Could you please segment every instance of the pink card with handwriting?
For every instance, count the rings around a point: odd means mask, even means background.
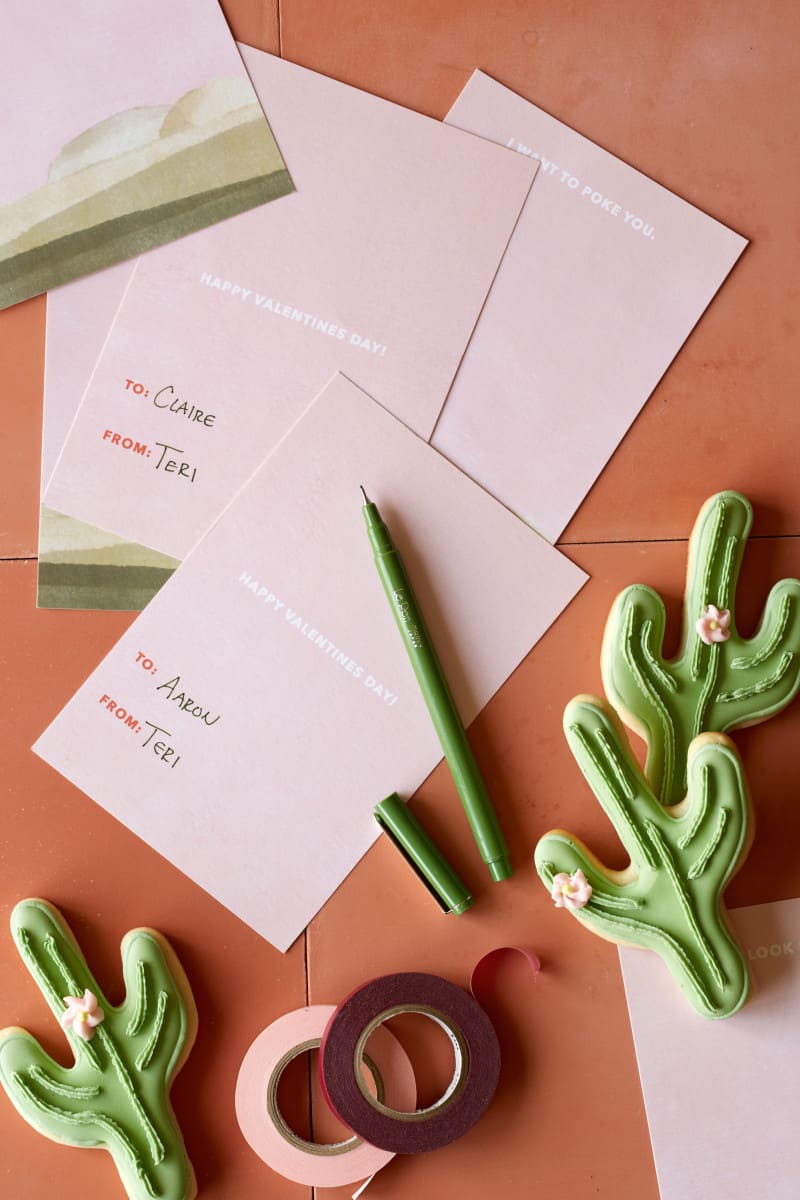
[[[291,192],[291,180],[216,0],[143,0],[109,5],[105,0],[37,1],[3,0],[0,69],[6,101],[0,133],[0,309]]]
[[[729,911],[730,924],[749,961],[753,993],[739,1013],[724,1021],[704,1021],[688,1007],[657,956],[629,948],[620,948],[625,987],[662,1200],[751,1200],[763,1196],[773,1200],[797,1200],[796,1130],[800,1124],[800,1090],[796,1081],[800,1050],[800,898]]]
[[[548,538],[555,542],[745,247],[746,240],[481,72],[475,72],[445,121],[537,160],[540,170],[432,439],[432,444]]]
[[[442,755],[375,568],[361,510],[360,483],[379,505],[408,568],[463,719],[470,723],[578,590],[586,576],[575,566],[342,375],[337,374],[35,745],[36,752],[280,949],[287,948],[378,835],[372,806],[390,791],[411,796]]]
[[[47,490],[44,503],[52,510],[176,558],[183,557],[336,369],[344,371],[419,435],[429,436],[535,175],[536,164],[490,143],[267,54],[242,49],[258,94],[267,106],[298,191],[263,210],[248,213],[139,259]]]

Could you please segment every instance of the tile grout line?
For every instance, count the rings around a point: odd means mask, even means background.
[[[668,544],[686,544],[691,539],[686,537],[601,539],[578,541],[561,541],[556,543],[554,548],[561,551],[580,549],[584,547],[634,545],[646,546]],[[800,539],[800,533],[750,534],[747,542],[765,541],[794,540]],[[37,562],[39,556],[34,553],[27,554],[7,555],[0,554],[0,563],[7,562]]]
[[[638,545],[685,544],[690,540],[689,536],[682,537],[644,538],[630,538],[602,539],[578,541],[560,541],[555,544],[555,548],[561,550],[568,548],[621,545]],[[749,534],[746,542],[764,541],[791,540],[800,538],[800,533],[777,533],[775,534]]]

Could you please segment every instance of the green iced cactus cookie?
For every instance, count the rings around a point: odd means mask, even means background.
[[[603,638],[602,673],[606,695],[625,721],[648,742],[645,774],[665,807],[680,803],[686,792],[686,761],[692,739],[707,731],[726,732],[767,719],[787,706],[800,689],[800,581],[786,578],[775,585],[769,594],[757,632],[751,640],[742,639],[736,628],[734,609],[735,589],[752,517],[749,501],[733,490],[716,494],[702,507],[690,540],[681,648],[675,660],[666,661],[663,656],[665,609],[659,594],[641,584],[624,589],[613,605]]]
[[[0,1031],[0,1081],[17,1109],[29,1124],[49,1138],[74,1146],[104,1148],[110,1152],[131,1200],[189,1200],[197,1194],[194,1176],[169,1100],[169,1087],[192,1046],[196,1030],[196,1012],[186,976],[167,942],[155,931],[141,927],[126,934],[121,947],[126,996],[121,1006],[113,1007],[102,995],[71,932],[56,909],[41,899],[21,901],[12,912],[11,928],[20,956],[65,1030],[76,1060],[67,1070],[54,1061],[27,1031],[14,1027]]]
[[[725,922],[722,904],[723,890],[748,851],[752,833],[752,820],[742,765],[730,740],[719,734],[706,734],[694,740],[688,750],[688,794],[681,805],[666,810],[641,773],[616,714],[604,701],[581,695],[568,704],[563,723],[570,748],[592,790],[612,822],[631,860],[625,871],[608,871],[578,839],[558,829],[541,838],[534,853],[538,872],[559,906],[571,907],[574,916],[591,931],[611,941],[651,949],[661,957],[694,1008],[706,1018],[731,1016],[746,1000],[749,982],[747,965]]]

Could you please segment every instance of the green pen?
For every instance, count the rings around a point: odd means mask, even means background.
[[[456,787],[480,853],[493,879],[498,882],[513,875],[507,845],[435,650],[401,559],[375,504],[370,501],[362,487],[364,499],[363,511],[377,569]]]

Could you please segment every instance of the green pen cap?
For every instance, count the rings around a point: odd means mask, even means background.
[[[473,899],[467,887],[416,818],[395,792],[374,806],[374,814],[379,824],[436,900],[442,911],[463,914],[473,903]]]

